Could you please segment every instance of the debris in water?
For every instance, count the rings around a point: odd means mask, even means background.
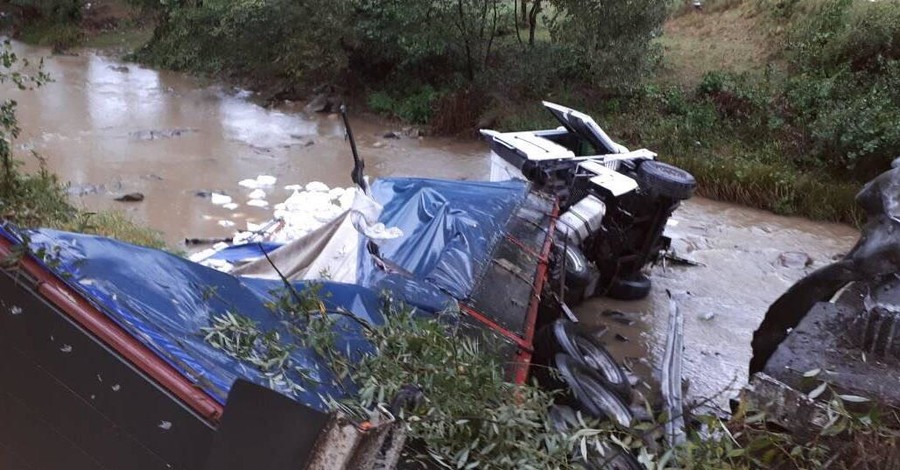
[[[222,207],[228,210],[234,210],[238,208],[240,206],[236,203],[230,202],[232,203],[227,203],[222,205]]]
[[[219,225],[226,228],[232,227],[236,224],[233,221],[229,220],[221,220],[219,221],[218,222],[218,226]]]
[[[673,251],[669,251],[664,254],[664,259],[674,265],[677,265],[693,267],[706,267],[706,265],[702,263],[686,258],[679,256]]]
[[[778,260],[780,265],[787,268],[799,269],[807,267],[811,265],[814,262],[808,254],[801,252],[785,252],[779,255]]]
[[[116,201],[125,202],[138,202],[143,201],[145,197],[143,193],[137,192],[132,192],[134,193],[129,193],[115,198]]]
[[[105,191],[105,186],[101,185],[85,184],[79,185],[73,185],[68,187],[66,191],[67,194],[75,196],[82,196],[92,194],[96,194]]]
[[[622,318],[626,317],[626,314],[620,311],[614,310],[606,310],[601,313],[602,316],[610,318]]]
[[[163,430],[167,431],[171,429],[173,424],[169,421],[161,421],[158,427]]]
[[[129,136],[132,140],[139,140],[148,141],[178,137],[189,133],[196,132],[196,129],[165,129],[163,130],[143,130],[130,133]]]
[[[266,207],[268,206],[268,202],[266,200],[260,199],[250,199],[247,203],[248,206],[257,207]]]
[[[264,199],[266,196],[266,192],[261,189],[255,189],[247,196],[251,199]]]
[[[268,175],[259,175],[256,179],[257,183],[261,186],[273,186],[277,181],[276,177]]]
[[[260,175],[253,179],[245,179],[238,182],[239,186],[246,187],[251,189],[255,189],[263,187],[272,186],[277,182],[276,177],[268,175]]]
[[[212,203],[216,205],[222,205],[227,204],[232,202],[232,198],[226,195],[218,193],[212,193],[210,197]]]
[[[614,335],[615,339],[621,342],[630,342],[630,339],[618,333]]]
[[[329,188],[326,184],[317,181],[313,181],[306,185],[305,190],[311,192],[328,192]]]
[[[700,316],[700,319],[704,321],[709,321],[715,318],[716,314],[712,312],[706,312]]]

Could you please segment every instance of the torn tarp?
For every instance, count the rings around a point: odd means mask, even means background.
[[[410,178],[390,178],[374,181],[372,195],[377,203],[383,206],[377,222],[386,227],[397,227],[403,237],[377,240],[381,260],[395,267],[394,272],[387,272],[379,267],[367,246],[367,238],[353,228],[354,224],[342,222],[346,216],[337,219],[309,234],[270,253],[271,258],[282,273],[291,278],[303,279],[320,278],[322,273],[327,273],[329,278],[378,290],[388,288],[397,293],[400,299],[424,308],[433,308],[467,298],[491,258],[495,244],[503,234],[507,223],[524,201],[528,191],[528,184],[517,180],[502,182],[467,182]],[[278,277],[267,260],[259,259],[263,251],[253,249],[254,245],[245,245],[210,257],[234,262],[233,250],[257,259],[248,266],[237,268],[236,274],[273,278]]]

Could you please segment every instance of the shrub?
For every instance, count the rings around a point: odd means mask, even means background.
[[[568,63],[562,68],[567,76],[579,79],[594,86],[610,89],[629,89],[640,82],[657,62],[660,53],[653,45],[651,41],[659,32],[667,13],[668,2],[661,0],[643,0],[600,2],[593,0],[556,0],[552,3],[558,10],[549,25],[552,39],[565,49],[564,56]]]
[[[30,10],[37,13],[43,20],[62,23],[73,23],[79,21],[82,16],[83,0],[12,0],[10,3],[26,10]]]
[[[436,101],[440,98],[441,94],[429,86],[425,86],[413,92],[396,98],[383,91],[375,92],[369,95],[368,104],[371,109],[377,112],[402,119],[407,122],[418,124],[427,124],[431,119]]]
[[[262,2],[247,0],[236,1],[210,0],[196,6],[186,6],[171,9],[147,46],[139,52],[138,57],[167,68],[214,73],[227,72],[263,80],[287,81],[290,85],[297,84],[313,85],[337,80],[344,70],[347,58],[341,46],[349,13],[346,2],[334,2],[326,0],[277,0]]]

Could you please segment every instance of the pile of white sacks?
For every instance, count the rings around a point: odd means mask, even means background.
[[[283,243],[300,238],[332,221],[345,211],[352,207],[356,192],[354,188],[330,188],[322,182],[312,182],[305,185],[291,185],[284,188],[293,192],[285,201],[274,206],[273,219],[283,221],[279,229],[270,231],[263,238],[268,241]],[[251,189],[246,205],[253,207],[270,207],[265,189],[273,187],[277,178],[267,175],[261,175],[254,179],[246,179],[239,182],[240,186]],[[248,222],[246,231],[238,232],[234,239],[234,244],[254,240],[268,224],[256,224]],[[223,194],[213,193],[210,202],[230,210],[235,210],[238,206],[231,197]],[[235,225],[231,220],[222,220],[218,223],[226,228]]]
[[[248,242],[269,241],[283,244],[303,238],[312,232],[337,219],[348,210],[352,210],[352,225],[358,232],[375,241],[401,237],[404,233],[396,228],[388,228],[376,221],[382,209],[377,203],[356,188],[330,188],[322,182],[312,182],[305,185],[289,185],[284,188],[292,193],[284,202],[275,204],[272,219],[261,224],[247,222],[246,230],[236,232],[231,243],[220,243],[189,256],[192,261],[227,272],[234,268],[230,263],[220,260],[210,259],[215,253],[229,246]],[[239,182],[240,186],[251,189],[246,205],[264,208],[269,207],[266,190],[275,186],[276,177],[261,175],[254,179],[246,179]],[[240,206],[227,195],[213,192],[210,202],[233,211]],[[230,227],[236,225],[230,219],[219,220],[219,225]]]

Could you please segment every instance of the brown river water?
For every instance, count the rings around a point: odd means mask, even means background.
[[[304,114],[301,103],[286,103],[273,109],[260,107],[248,92],[205,83],[179,73],[148,69],[85,50],[74,56],[50,56],[48,50],[13,44],[18,54],[34,59],[45,56],[45,68],[54,81],[36,92],[18,92],[2,84],[0,96],[16,98],[22,132],[15,151],[34,168],[33,150],[45,158],[49,168],[71,184],[72,201],[91,209],[121,209],[138,221],[163,232],[174,247],[188,237],[225,237],[248,222],[262,222],[270,217],[271,206],[289,196],[283,185],[321,181],[331,186],[348,186],[352,160],[338,116]],[[722,406],[730,390],[745,383],[751,336],[769,304],[797,279],[853,246],[858,233],[850,227],[782,216],[696,197],[677,210],[671,230],[679,255],[703,263],[703,267],[659,266],[653,268],[654,291],[646,301],[618,302],[596,298],[576,308],[584,324],[609,330],[603,336],[613,353],[645,378],[653,377],[664,347],[669,306],[665,291],[690,292],[680,304],[685,314],[685,373],[691,398],[719,396],[715,403]],[[354,130],[370,176],[415,176],[460,179],[486,179],[489,175],[488,148],[483,142],[428,137],[391,139],[382,137],[400,126],[369,116],[353,116]],[[238,186],[238,181],[259,175],[273,175],[279,180],[267,196],[270,208],[245,206],[249,189]],[[229,211],[196,194],[202,191],[217,191],[230,195],[240,207]],[[146,200],[135,203],[115,202],[116,195],[143,192]],[[235,222],[233,229],[219,225],[222,220]]]

